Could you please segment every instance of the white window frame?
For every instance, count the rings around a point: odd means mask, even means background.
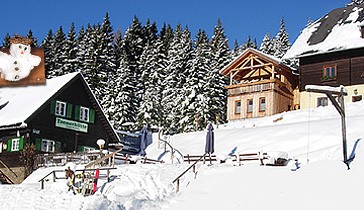
[[[89,122],[90,114],[90,109],[86,107],[80,106],[80,115],[79,117],[80,121]]]
[[[54,140],[42,139],[41,144],[41,151],[46,152],[55,152],[55,142]]]
[[[14,138],[16,139],[12,139],[12,144],[11,151],[19,151],[20,138]]]
[[[67,108],[66,110],[67,103],[65,102],[60,101],[56,101],[55,111],[55,115],[65,117],[66,115],[66,114]]]

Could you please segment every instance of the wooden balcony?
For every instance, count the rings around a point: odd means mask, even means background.
[[[272,79],[268,80],[261,80],[256,82],[237,84],[225,86],[228,90],[228,95],[231,96],[235,95],[246,94],[256,92],[268,91],[273,90],[279,90],[279,87],[286,87],[287,85],[283,83],[278,79]]]

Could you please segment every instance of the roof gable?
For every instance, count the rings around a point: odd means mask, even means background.
[[[4,106],[0,110],[0,127],[24,123],[27,118],[29,117],[63,87],[80,73],[72,73],[66,75],[50,79],[47,80],[45,85],[30,86],[16,87],[4,87],[0,88],[0,106]]]
[[[364,23],[364,4],[352,4],[345,7],[332,10],[332,11],[315,22],[309,25],[304,29],[302,31],[292,46],[287,52],[282,59],[288,59],[316,54],[352,49],[364,47],[364,40],[361,36],[361,27]]]

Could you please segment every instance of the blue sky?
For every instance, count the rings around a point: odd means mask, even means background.
[[[287,31],[289,33],[291,42],[295,40],[310,18],[316,20],[335,8],[345,6],[351,0],[263,0],[259,1],[249,0],[137,0],[59,0],[55,1],[45,0],[3,0],[1,5],[0,22],[0,39],[2,40],[6,33],[26,35],[30,28],[34,35],[40,42],[51,28],[54,32],[62,25],[65,33],[67,33],[72,22],[74,22],[77,30],[82,26],[102,22],[106,12],[109,12],[112,25],[115,30],[120,29],[124,32],[131,23],[135,14],[143,24],[148,18],[157,23],[158,31],[164,22],[175,27],[179,21],[183,26],[188,26],[193,36],[199,29],[203,29],[211,36],[218,19],[220,18],[231,47],[236,39],[240,44],[246,41],[249,35],[260,43],[267,32],[274,36],[278,32],[281,18],[284,17]]]

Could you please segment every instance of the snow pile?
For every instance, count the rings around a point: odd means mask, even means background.
[[[348,155],[355,158],[351,164],[351,169],[347,170],[343,162],[340,117],[335,108],[331,106],[308,110],[298,110],[264,118],[235,121],[215,128],[215,153],[220,158],[227,158],[229,154],[261,151],[273,154],[288,154],[288,159],[297,159],[301,167],[296,171],[295,161],[290,161],[287,167],[279,167],[261,166],[257,160],[238,166],[230,161],[224,164],[206,165],[198,164],[197,173],[189,172],[180,180],[180,192],[176,193],[175,185],[171,182],[187,168],[189,164],[177,164],[182,159],[181,154],[202,154],[204,151],[206,131],[186,133],[173,136],[167,139],[178,152],[179,156],[171,161],[169,152],[164,152],[164,145],[158,145],[157,135],[154,136],[154,143],[146,149],[147,156],[154,159],[164,159],[170,163],[152,165],[136,164],[130,165],[122,164],[112,171],[111,182],[107,182],[103,171],[98,184],[98,190],[95,195],[84,197],[67,191],[66,181],[62,179],[52,182],[52,176],[45,184],[45,190],[40,190],[39,180],[53,168],[40,169],[33,173],[22,185],[0,185],[0,209],[125,209],[129,210],[140,209],[255,209],[357,209],[362,205],[361,192],[364,186],[362,179],[364,172],[364,154],[361,146],[364,133],[362,126],[364,118],[364,102],[347,103],[347,127]],[[63,175],[57,173],[57,178]]]

